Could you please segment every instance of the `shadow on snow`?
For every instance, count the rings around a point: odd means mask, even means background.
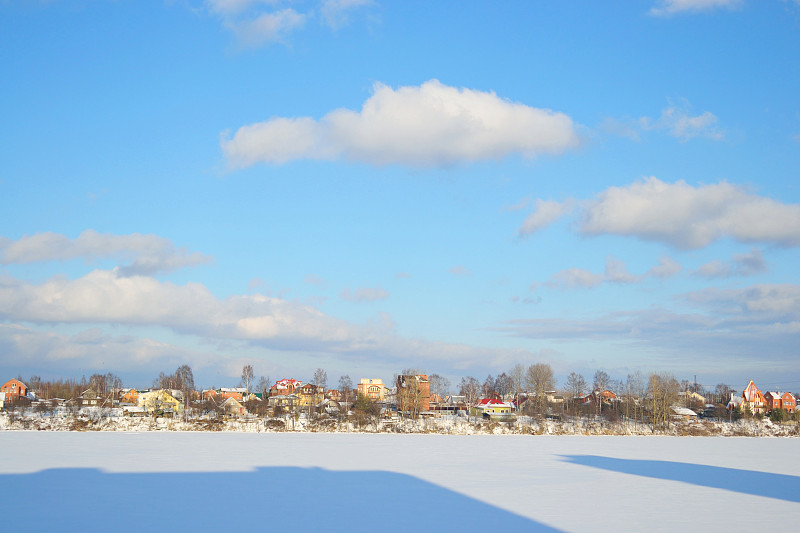
[[[632,460],[590,455],[567,455],[562,457],[569,463],[617,472],[652,478],[684,482],[700,486],[722,489],[752,495],[778,499],[793,502],[800,502],[800,477],[789,475],[677,462],[650,460]]]
[[[550,527],[409,475],[379,471],[331,471],[318,468],[266,467],[247,472],[109,473],[94,469],[52,469],[30,474],[0,474],[0,486],[4,487],[3,506],[9,512],[4,514],[3,530],[42,529],[73,529],[84,531],[132,530],[149,531],[158,529],[183,531],[238,530],[269,530],[275,527],[295,529],[301,527],[321,531],[410,531],[423,530],[437,531],[558,531]]]

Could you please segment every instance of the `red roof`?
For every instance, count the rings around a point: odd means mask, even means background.
[[[506,403],[501,400],[494,398],[484,398],[479,401],[477,405],[487,405],[498,404],[502,404]]]

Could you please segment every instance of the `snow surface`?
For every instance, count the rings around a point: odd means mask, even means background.
[[[800,519],[800,439],[788,438],[474,435],[470,436],[312,433],[94,432],[0,431],[0,478],[3,531],[38,529],[104,531],[121,529],[191,531],[272,529],[286,523],[333,531],[668,531],[681,527],[693,531],[795,530]]]

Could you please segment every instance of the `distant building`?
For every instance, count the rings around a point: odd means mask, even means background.
[[[771,391],[764,394],[766,406],[768,410],[777,409],[784,409],[791,413],[795,412],[796,408],[796,399],[793,394],[786,392],[773,392]]]
[[[749,411],[753,414],[762,414],[766,412],[767,408],[767,402],[762,392],[757,388],[751,379],[742,394],[742,401],[740,405],[740,409]]]
[[[361,378],[357,388],[358,394],[365,396],[374,402],[383,402],[385,399],[385,387],[383,381],[380,379],[366,378]]]
[[[513,408],[512,404],[495,398],[485,398],[480,400],[477,404],[470,409],[470,414],[476,416],[482,416],[483,418],[500,419],[507,419],[513,417],[512,412]]]
[[[295,393],[295,390],[303,385],[303,381],[292,379],[281,379],[274,384],[270,389],[269,394],[270,396],[285,395],[290,395]]]
[[[16,379],[12,379],[0,386],[0,393],[6,393],[5,401],[11,402],[18,398],[27,396],[28,392],[28,386],[22,382]]]
[[[396,396],[397,410],[401,412],[408,412],[415,416],[422,412],[427,412],[430,408],[430,384],[427,375],[401,375],[397,377],[397,391]]]

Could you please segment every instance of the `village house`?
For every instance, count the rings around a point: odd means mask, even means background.
[[[513,408],[512,404],[495,398],[483,398],[475,405],[470,410],[470,414],[474,416],[482,416],[483,418],[496,419],[509,419],[515,417],[512,413]]]
[[[147,391],[140,391],[132,388],[127,390],[123,389],[122,394],[120,398],[120,404],[138,405],[139,393]]]
[[[0,386],[0,393],[6,393],[5,401],[11,402],[18,398],[27,396],[29,391],[28,386],[19,380],[15,379],[11,379]]]
[[[138,406],[146,408],[149,413],[154,414],[168,414],[181,412],[184,405],[167,391],[162,389],[139,394],[138,399]]]
[[[102,405],[105,402],[102,396],[92,389],[86,389],[78,398],[78,404],[82,407],[94,407]]]
[[[295,390],[303,385],[303,381],[292,379],[283,379],[278,381],[270,388],[269,395],[272,396],[285,395],[289,395],[294,394]]]
[[[748,411],[753,414],[764,414],[767,409],[767,405],[766,400],[762,392],[757,388],[751,379],[742,393],[742,399],[739,405],[739,409],[743,411]]]
[[[224,416],[231,417],[237,417],[244,416],[246,412],[245,408],[236,398],[232,397],[227,397],[221,406],[222,411]]]
[[[765,403],[768,410],[779,409],[784,409],[792,414],[796,409],[796,400],[793,394],[786,392],[774,392],[770,391],[764,394]]]
[[[385,387],[383,382],[381,379],[367,378],[361,378],[357,388],[358,395],[362,395],[374,402],[383,402],[385,398]]]
[[[305,384],[295,389],[295,394],[297,398],[297,405],[300,407],[305,408],[319,404],[324,398],[324,388],[322,387],[311,384]]]
[[[340,401],[342,396],[340,391],[337,389],[328,389],[325,394],[325,398],[333,401],[338,402]]]
[[[409,412],[413,414],[418,414],[422,412],[426,412],[430,410],[430,384],[427,375],[399,375],[397,378],[397,391],[396,396],[397,406],[397,410],[401,412]]]

